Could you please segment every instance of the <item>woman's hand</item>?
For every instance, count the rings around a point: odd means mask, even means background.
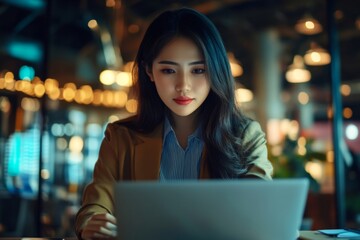
[[[116,227],[116,218],[112,215],[108,213],[103,213],[99,214],[96,214],[91,217],[87,222],[81,233],[81,238],[84,239],[88,240],[97,239],[110,239],[115,238],[117,234]]]

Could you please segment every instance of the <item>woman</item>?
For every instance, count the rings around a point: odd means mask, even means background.
[[[79,237],[84,239],[109,238],[116,236],[116,220],[113,215],[114,207],[113,186],[116,181],[127,180],[155,180],[221,178],[259,178],[271,180],[272,166],[267,157],[266,140],[259,124],[241,114],[235,103],[234,94],[234,80],[231,73],[227,56],[221,37],[213,24],[206,16],[192,9],[184,8],[177,10],[167,11],[158,16],[150,25],[141,43],[136,59],[134,69],[135,88],[138,96],[138,113],[134,118],[108,124],[94,171],[94,178],[84,191],[83,204],[77,215],[76,232]]]

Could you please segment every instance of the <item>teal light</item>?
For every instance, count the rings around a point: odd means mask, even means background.
[[[34,42],[18,41],[13,41],[8,44],[8,52],[14,57],[28,61],[33,62],[38,62],[41,60],[42,56],[42,50],[40,44]]]
[[[29,80],[29,81],[33,80],[35,76],[35,72],[34,68],[30,66],[25,65],[23,66],[19,69],[19,76],[21,80]]]
[[[9,154],[8,165],[8,172],[9,176],[15,176],[19,175],[20,171],[21,150],[21,146],[22,142],[21,143],[22,137],[20,132],[15,132],[10,138],[9,140],[10,144]]]
[[[3,0],[3,2],[9,3],[17,6],[32,9],[37,9],[44,8],[45,6],[45,1],[43,0]]]

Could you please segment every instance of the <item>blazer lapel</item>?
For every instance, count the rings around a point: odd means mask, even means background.
[[[160,124],[152,133],[148,134],[140,135],[138,136],[140,140],[138,144],[135,146],[134,159],[134,180],[155,180],[159,178],[160,165],[162,149],[162,144],[163,124]]]

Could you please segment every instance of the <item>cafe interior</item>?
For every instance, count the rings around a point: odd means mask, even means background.
[[[74,237],[74,218],[80,206],[83,189],[90,181],[106,125],[137,113],[137,99],[132,93],[133,88],[131,69],[141,38],[152,19],[165,9],[191,7],[205,14],[212,20],[220,32],[227,50],[235,85],[236,102],[243,112],[260,123],[267,137],[268,157],[274,168],[273,179],[292,178],[308,178],[310,183],[301,229],[308,230],[327,228],[360,228],[360,37],[360,1],[350,0],[133,0],[0,0],[0,237],[29,236],[55,237],[60,236]]]

